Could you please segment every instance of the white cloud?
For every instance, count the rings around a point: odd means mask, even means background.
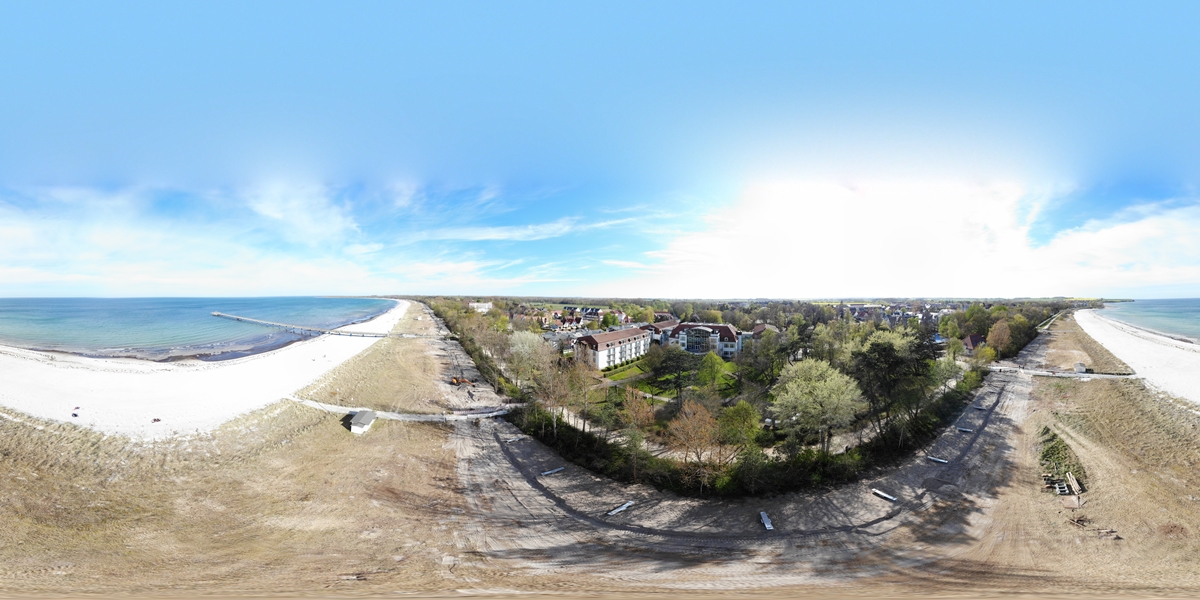
[[[705,230],[677,235],[663,250],[645,253],[650,267],[639,275],[603,288],[609,295],[687,297],[1013,296],[1088,295],[1137,295],[1138,291],[1185,285],[1200,293],[1200,245],[1193,232],[1200,230],[1200,206],[1127,213],[1131,221],[1092,222],[1076,230],[1062,232],[1045,246],[1035,247],[1029,239],[1029,227],[1042,204],[1060,189],[1034,189],[1014,183],[987,184],[943,181],[896,181],[853,183],[798,181],[749,186],[735,204],[707,215]]]
[[[294,242],[311,245],[337,239],[349,231],[357,229],[357,225],[346,207],[335,204],[330,197],[328,188],[317,185],[296,185],[273,183],[263,185],[246,190],[244,194],[247,204],[252,210],[274,222],[281,236]]]
[[[563,218],[550,223],[514,226],[468,227],[436,229],[425,234],[421,239],[438,240],[486,241],[532,241],[562,236],[574,230],[576,219],[572,218]]]
[[[568,234],[616,226],[635,221],[631,218],[612,220],[594,223],[578,224],[578,218],[566,217],[549,223],[509,226],[487,226],[448,228],[436,229],[422,235],[416,236],[408,241],[427,240],[490,241],[533,241],[560,237]]]
[[[368,244],[353,244],[346,246],[343,250],[344,253],[350,255],[357,256],[376,253],[384,248],[384,245],[380,243],[370,243]]]

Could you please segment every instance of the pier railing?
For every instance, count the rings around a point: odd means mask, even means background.
[[[366,337],[381,338],[388,337],[388,334],[380,333],[358,332],[325,329],[280,323],[245,317],[218,312],[211,312],[212,316],[284,329],[294,333],[316,335],[335,335],[355,337]]]

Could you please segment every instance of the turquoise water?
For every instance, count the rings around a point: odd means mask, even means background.
[[[1200,299],[1171,299],[1169,300],[1139,300],[1132,302],[1110,303],[1099,313],[1104,316],[1133,325],[1179,337],[1187,338],[1200,344]]]
[[[215,311],[282,323],[329,329],[371,319],[394,306],[391,300],[354,298],[279,297],[275,298],[135,298],[113,299],[72,298],[44,298],[0,299],[0,344],[32,349],[57,351],[103,357],[130,357],[158,361],[192,357],[208,360],[220,360],[255,354],[287,345],[304,337],[281,329],[214,317],[209,314]]]

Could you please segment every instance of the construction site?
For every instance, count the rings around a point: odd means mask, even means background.
[[[1089,338],[1069,316],[1058,320],[1012,361],[1013,371],[992,372],[959,417],[927,446],[895,467],[848,485],[771,497],[727,499],[684,498],[646,486],[618,483],[570,463],[500,418],[470,418],[429,422],[381,420],[361,436],[350,433],[343,415],[303,403],[417,415],[462,415],[504,407],[461,347],[425,305],[413,302],[393,334],[288,399],[230,423],[209,435],[138,444],[66,424],[9,419],[0,422],[0,590],[7,594],[187,594],[378,595],[670,594],[774,596],[1038,595],[1190,596],[1200,592],[1196,555],[1200,549],[1200,415],[1192,405],[1146,386],[1139,378],[1060,378],[1032,375],[1025,370],[1069,369],[1081,361],[1094,373],[1128,374],[1130,369]]]

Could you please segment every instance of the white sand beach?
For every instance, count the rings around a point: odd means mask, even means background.
[[[134,439],[150,440],[209,431],[238,416],[286,398],[374,344],[382,338],[324,335],[261,354],[221,362],[184,361],[173,363],[159,363],[129,359],[102,359],[29,351],[0,345],[0,406],[14,410],[0,410],[0,418],[21,419],[21,413],[49,420],[67,421],[107,433],[124,435]],[[340,328],[345,331],[389,333],[408,308],[409,302],[399,301],[391,310],[369,321]]]
[[[1075,318],[1084,331],[1156,388],[1200,405],[1200,346],[1177,340],[1107,318],[1093,310],[1083,310],[1075,312]]]

